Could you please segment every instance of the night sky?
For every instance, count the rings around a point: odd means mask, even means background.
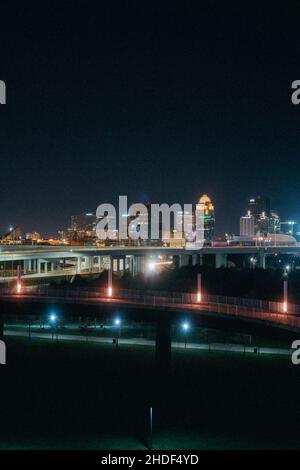
[[[127,194],[133,203],[148,197],[153,202],[194,203],[206,191],[215,203],[217,233],[238,231],[239,217],[245,212],[247,199],[258,194],[269,196],[282,218],[292,217],[300,222],[300,107],[291,103],[291,82],[300,78],[300,10],[296,2],[281,2],[281,8],[269,1],[232,3],[221,1],[143,2],[101,2],[77,1],[43,2],[38,9],[29,2],[20,2],[14,11],[1,2],[0,60],[0,79],[5,80],[7,88],[7,105],[0,107],[1,170],[0,175],[0,229],[16,224],[25,230],[39,230],[44,234],[53,234],[57,229],[67,227],[72,214],[94,210],[102,202],[115,202],[119,194]]]

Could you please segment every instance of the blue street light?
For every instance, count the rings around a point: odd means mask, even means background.
[[[182,323],[181,327],[184,333],[185,341],[185,350],[187,346],[187,335],[190,329],[190,324],[186,321]]]
[[[121,336],[121,319],[118,317],[114,319],[114,324],[118,329],[118,334],[115,341],[116,341],[116,348],[118,348],[119,344],[119,340]]]
[[[58,342],[58,327],[57,322],[58,318],[56,314],[55,313],[51,313],[49,317],[49,323],[51,324],[52,328],[51,327],[52,335],[52,340],[54,339],[54,335],[56,332],[56,339]]]
[[[57,316],[55,314],[51,314],[49,318],[51,323],[55,323],[57,319]]]

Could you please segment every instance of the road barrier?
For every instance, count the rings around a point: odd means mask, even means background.
[[[65,288],[45,286],[23,286],[20,293],[16,293],[16,288],[0,286],[0,297],[7,297],[20,300],[46,298],[68,301],[70,300],[74,303],[79,303],[84,301],[95,302],[100,301],[114,303],[121,303],[129,305],[141,305],[151,308],[181,308],[195,312],[207,312],[232,316],[250,318],[276,324],[285,325],[294,328],[300,328],[300,305],[288,304],[288,313],[283,313],[283,303],[260,300],[202,294],[200,303],[197,299],[197,293],[181,293],[175,292],[153,291],[149,290],[145,291],[113,288],[112,296],[108,297],[106,288],[84,287],[67,287]]]

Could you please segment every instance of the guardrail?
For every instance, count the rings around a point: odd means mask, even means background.
[[[238,317],[254,318],[266,322],[285,325],[291,327],[300,329],[300,317],[299,313],[300,309],[300,305],[288,305],[289,310],[288,314],[283,312],[283,303],[260,300],[211,295],[205,294],[201,296],[201,302],[199,302],[196,293],[183,293],[173,292],[132,290],[120,289],[115,288],[110,298],[106,288],[100,288],[86,287],[82,288],[76,287],[59,288],[42,286],[23,286],[21,293],[17,294],[15,287],[0,286],[0,296],[6,296],[39,298],[66,299],[64,300],[72,299],[72,302],[79,303],[86,299],[93,301],[99,300],[114,301],[118,301],[131,304],[143,305],[149,307],[182,307],[188,310],[197,311],[206,311],[218,314],[217,313]]]

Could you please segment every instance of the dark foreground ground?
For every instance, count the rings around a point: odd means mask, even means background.
[[[154,361],[154,351],[143,347],[122,347],[117,350],[111,345],[58,343],[45,340],[9,339],[7,341],[7,365],[0,368],[1,390],[1,414],[0,449],[146,449],[148,434],[148,417],[150,404],[154,405],[154,425],[153,448],[158,449],[229,449],[252,448],[300,448],[299,430],[300,416],[300,366],[292,366],[289,357],[274,357],[208,353],[193,351],[173,351],[173,373],[163,381],[161,389],[155,388]]]

